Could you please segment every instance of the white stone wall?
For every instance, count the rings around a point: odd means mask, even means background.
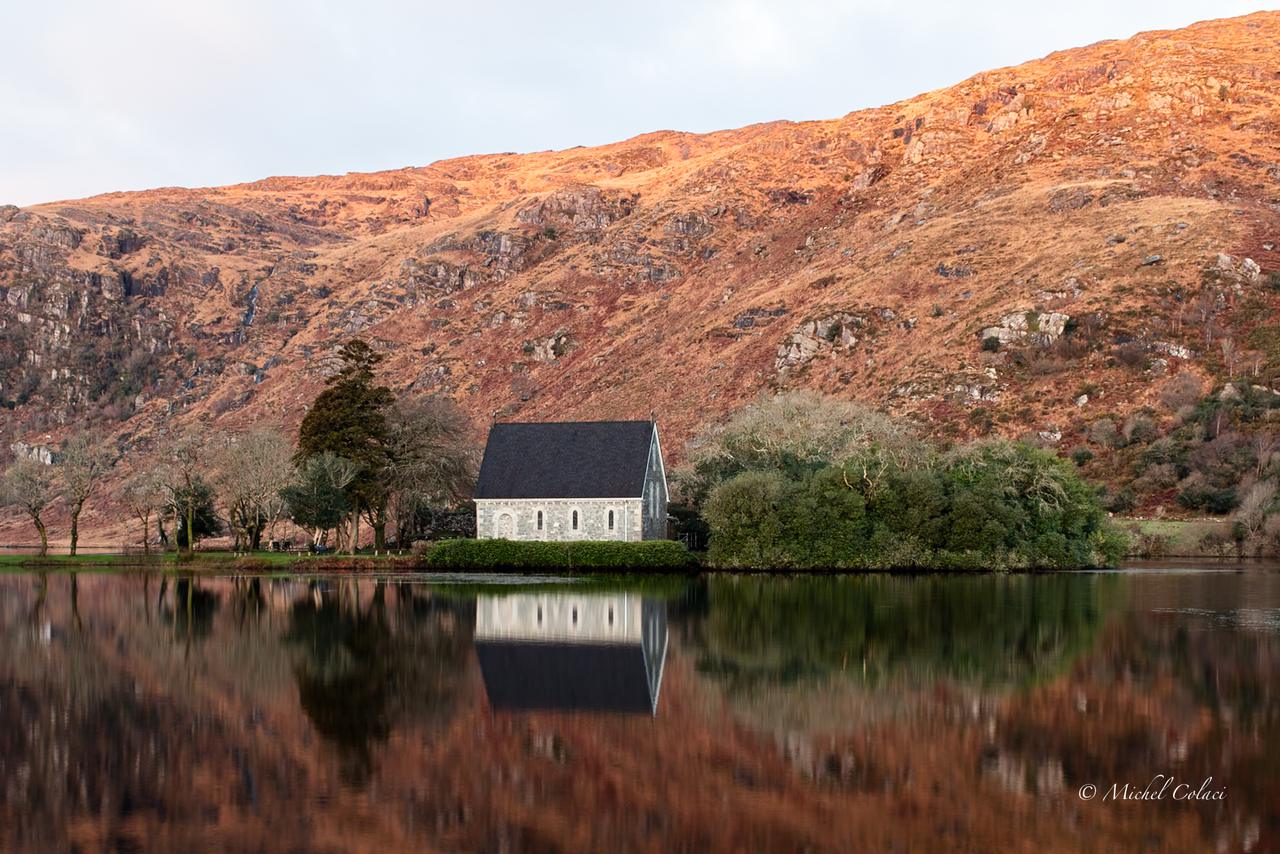
[[[504,538],[518,540],[614,540],[637,541],[645,537],[649,524],[644,518],[641,499],[477,499],[477,538]],[[578,514],[578,527],[574,529],[572,521],[575,510]],[[607,521],[611,510],[614,518],[612,530]],[[540,530],[537,523],[539,511],[544,519]]]
[[[642,643],[642,597],[629,593],[601,594],[556,593],[552,594],[519,594],[507,596],[477,596],[475,636],[477,640],[564,641],[578,643],[606,642],[611,643]]]
[[[668,501],[668,494],[664,467],[659,440],[655,431],[650,451],[643,501],[642,539],[661,539],[667,537],[667,526],[666,522]]]

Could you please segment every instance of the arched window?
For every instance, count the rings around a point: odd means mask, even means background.
[[[572,511],[571,518],[571,526],[573,530],[578,530],[579,526],[579,514],[576,509]]]
[[[544,520],[543,511],[538,510],[536,514],[536,527],[539,531],[543,530],[544,526]]]
[[[607,526],[610,531],[614,530],[615,526],[615,521],[614,510],[610,509],[607,515]]]

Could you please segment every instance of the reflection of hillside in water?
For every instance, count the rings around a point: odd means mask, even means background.
[[[664,602],[630,593],[580,593],[569,592],[477,597],[475,643],[477,656],[490,704],[496,709],[656,713],[667,651],[666,607]]]
[[[545,635],[535,638],[519,607],[503,614],[423,585],[288,579],[174,579],[50,574],[0,576],[0,851],[102,850],[1008,850],[1034,839],[1043,850],[1276,850],[1280,823],[1279,635],[1251,616],[1280,609],[1280,577],[1219,574],[1179,578],[1066,576],[1038,590],[1039,578],[822,579],[779,591],[780,580],[711,578],[665,606],[671,627],[658,714],[497,713],[472,644],[562,642],[544,604]],[[1230,794],[1223,804],[1080,804],[1073,791],[1083,782],[1141,779],[1160,771],[1225,780]],[[638,599],[622,592],[590,600],[592,608],[613,601],[617,641],[636,643],[618,602]]]

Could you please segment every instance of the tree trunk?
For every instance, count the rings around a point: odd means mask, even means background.
[[[32,518],[40,537],[41,545],[39,556],[43,557],[47,556],[48,544],[47,529],[38,514],[32,514]]]
[[[149,514],[141,516],[142,526],[142,542],[144,551],[144,555],[149,556]]]
[[[189,500],[185,509],[187,540],[187,549],[188,553],[194,553],[194,499]]]
[[[358,552],[359,529],[359,523],[360,513],[358,505],[353,510],[351,516],[351,529],[350,554],[354,556]]]
[[[82,509],[83,504],[80,502],[72,503],[70,517],[70,555],[74,557],[77,553],[78,537],[78,519]]]
[[[374,535],[375,535],[374,546],[376,551],[386,549],[386,539],[385,534],[386,524],[385,520],[373,525]]]

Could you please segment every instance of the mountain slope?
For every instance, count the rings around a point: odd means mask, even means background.
[[[897,103],[830,121],[768,124],[704,135],[660,132],[595,149],[470,157],[386,173],[290,178],[213,189],[163,189],[0,211],[0,431],[25,447],[55,442],[70,423],[103,417],[118,437],[144,447],[162,430],[193,423],[234,428],[262,420],[295,427],[343,340],[359,334],[387,353],[387,378],[402,392],[448,394],[479,419],[624,418],[658,415],[670,454],[699,426],[769,389],[812,387],[923,417],[944,433],[1037,433],[1064,446],[1091,419],[1150,403],[1161,376],[1182,371],[1225,377],[1224,336],[1263,382],[1275,382],[1280,359],[1254,331],[1280,304],[1274,277],[1280,258],[1280,12],[1258,14],[1065,51]]]

